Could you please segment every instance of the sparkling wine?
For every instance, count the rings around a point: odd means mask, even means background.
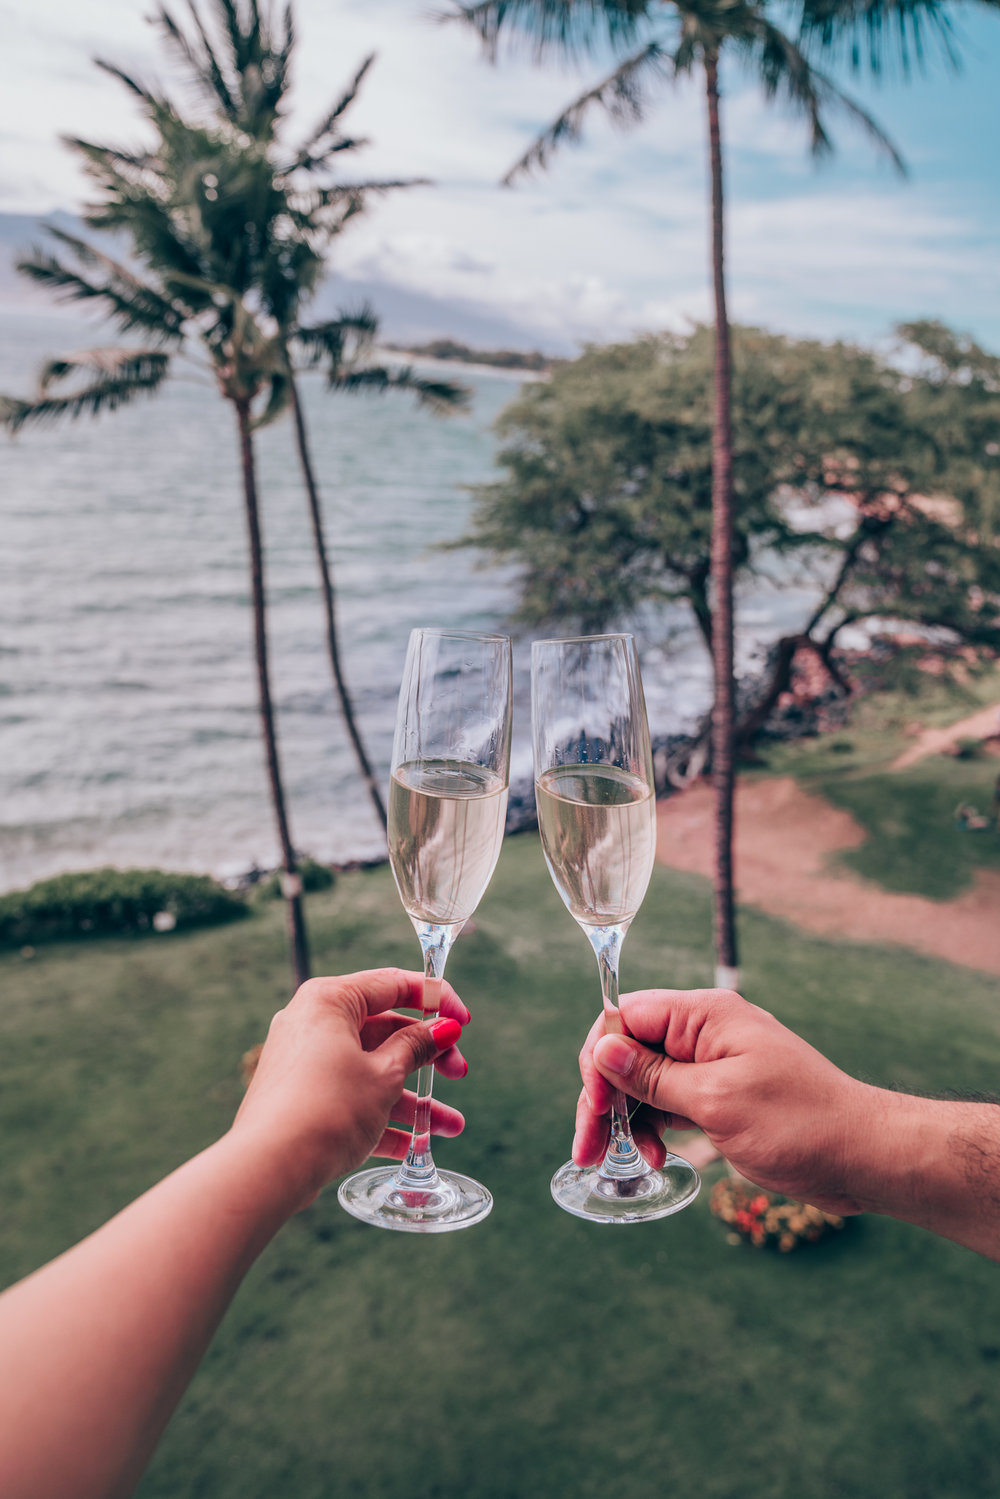
[[[480,765],[448,759],[429,759],[401,764],[391,778],[388,812],[388,839],[391,864],[404,908],[413,919],[440,924],[463,922],[473,913],[488,884],[500,852],[505,820],[508,787],[497,773]]]
[[[643,899],[653,867],[655,848],[655,805],[650,787],[642,778],[628,771],[601,764],[565,764],[545,770],[535,784],[540,832],[545,856],[558,891],[577,922],[590,926],[608,926],[631,920]]]

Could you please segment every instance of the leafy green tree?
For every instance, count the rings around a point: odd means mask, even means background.
[[[796,651],[813,650],[847,691],[835,652],[842,630],[860,622],[904,620],[941,631],[989,655],[1000,648],[1000,360],[937,323],[919,323],[900,329],[907,357],[895,363],[849,344],[790,339],[748,328],[733,329],[733,419],[734,563],[744,579],[759,572],[814,586],[815,604],[798,629],[775,642],[767,678],[736,728],[737,742],[748,743],[788,687]],[[709,654],[714,636],[710,582],[713,480],[710,403],[714,363],[714,332],[703,325],[687,335],[668,334],[597,349],[555,370],[548,382],[527,386],[499,417],[501,478],[479,487],[470,543],[521,567],[520,622],[598,632],[627,619],[640,604],[685,603]]]
[[[838,109],[857,122],[901,170],[902,160],[873,119],[812,64],[783,24],[788,13],[767,0],[472,0],[458,5],[456,14],[475,27],[494,56],[503,33],[528,42],[537,57],[610,51],[616,60],[612,72],[572,103],[515,164],[506,180],[534,167],[544,166],[559,143],[579,138],[586,116],[601,108],[618,124],[633,124],[644,118],[649,87],[669,84],[698,70],[705,89],[711,178],[711,272],[715,310],[715,326],[711,573],[714,592],[712,766],[716,797],[715,922],[718,982],[735,983],[738,977],[732,861],[735,707],[733,640],[734,497],[732,479],[731,358],[725,282],[723,160],[720,123],[719,70],[722,57],[731,55],[758,81],[767,99],[781,99],[807,122],[812,153],[818,157],[832,150],[826,117]]]

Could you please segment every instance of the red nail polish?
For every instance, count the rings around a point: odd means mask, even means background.
[[[431,1024],[430,1031],[435,1043],[439,1049],[443,1051],[454,1045],[460,1037],[462,1028],[459,1022],[451,1018],[442,1018]]]

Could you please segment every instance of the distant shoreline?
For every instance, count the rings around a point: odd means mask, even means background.
[[[530,351],[507,349],[477,349],[451,338],[439,338],[419,345],[383,344],[388,352],[441,362],[473,365],[498,371],[507,371],[546,376],[556,367],[570,361],[545,354],[538,350]]]

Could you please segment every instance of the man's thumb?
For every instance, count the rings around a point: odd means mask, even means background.
[[[605,1078],[633,1098],[650,1104],[666,1113],[671,1113],[678,1109],[678,1101],[668,1097],[667,1075],[676,1065],[671,1059],[651,1051],[633,1038],[617,1035],[607,1035],[596,1042],[593,1054],[594,1064]]]

